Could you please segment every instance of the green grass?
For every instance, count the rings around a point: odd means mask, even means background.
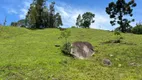
[[[100,30],[92,29],[69,29],[71,30],[71,34],[72,36],[68,39],[72,42],[77,41],[87,41],[91,43],[95,48],[96,54],[92,57],[88,59],[84,60],[73,59],[73,58],[66,56],[65,55],[61,53],[60,48],[57,48],[53,45],[58,44],[62,45],[64,41],[63,39],[57,39],[60,35],[60,31],[57,29],[32,30],[25,29],[23,28],[5,27],[0,27],[0,80],[50,80],[54,79],[61,80],[142,80],[142,35],[126,34],[122,34],[123,38],[125,38],[121,41],[124,43],[131,43],[131,45],[129,44],[112,44],[114,43],[106,44],[101,44],[104,42],[115,39],[114,33],[112,32]],[[109,58],[112,62],[112,66],[104,66],[101,61],[105,58]],[[128,65],[131,63],[135,63],[137,65],[132,66]],[[112,55],[114,56],[109,56]]]

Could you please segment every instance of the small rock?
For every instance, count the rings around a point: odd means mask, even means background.
[[[60,45],[56,44],[55,43],[55,47],[60,47]]]
[[[134,62],[128,64],[131,66],[137,66],[138,64]]]
[[[106,66],[111,66],[112,64],[112,62],[108,59],[103,59],[103,64]]]

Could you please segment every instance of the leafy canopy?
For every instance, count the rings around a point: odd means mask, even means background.
[[[79,13],[79,17],[78,15],[76,22],[76,26],[84,28],[90,28],[91,23],[92,23],[96,22],[94,20],[95,14],[94,14],[90,12],[87,12],[83,14],[81,18],[81,15]]]
[[[52,2],[49,7],[49,10],[47,5],[46,7],[46,1],[48,0],[34,0],[32,4],[31,4],[27,14],[26,17],[26,26],[28,26],[28,28],[57,28],[63,25],[62,21],[61,16],[59,13],[55,13],[55,9],[54,8],[55,2]]]
[[[127,2],[124,0],[117,0],[116,3],[114,2],[109,3],[108,7],[106,7],[106,12],[110,17],[112,20],[109,22],[113,25],[112,26],[116,25],[116,23],[120,25],[119,29],[121,30],[119,31],[126,32],[127,31],[127,27],[129,29],[128,27],[130,27],[130,23],[134,21],[134,19],[130,20],[129,19],[128,21],[128,16],[132,17],[133,15],[132,11],[133,13],[133,9],[131,8],[136,7],[136,4],[134,0],[132,0],[128,2]],[[127,17],[123,17],[126,16],[127,16]]]

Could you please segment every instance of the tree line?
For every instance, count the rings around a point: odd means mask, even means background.
[[[119,27],[115,29],[122,32],[130,32],[132,28],[132,25],[131,27],[130,23],[135,21],[135,19],[130,20],[129,21],[128,16],[132,17],[133,15],[133,8],[136,7],[136,4],[134,0],[132,0],[128,2],[127,2],[124,0],[116,0],[118,1],[109,3],[108,7],[106,7],[106,13],[109,15],[112,20],[110,22],[111,25],[113,26],[117,24],[119,25]],[[93,17],[94,19],[95,14],[88,12],[84,13],[82,16],[79,14],[76,21],[76,26],[79,27],[86,28],[90,28],[88,27],[92,24],[90,23],[94,23]],[[127,17],[127,18],[125,17],[126,15]]]
[[[30,7],[27,13],[26,18],[17,22],[13,22],[12,21],[11,26],[24,26],[28,28],[35,28],[39,29],[44,28],[57,28],[63,25],[61,15],[59,13],[55,13],[55,7],[54,9],[55,2],[52,2],[49,7],[49,9],[47,5],[46,7],[46,1],[48,0],[33,0],[33,1],[30,5]]]

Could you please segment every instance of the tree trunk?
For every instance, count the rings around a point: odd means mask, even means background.
[[[120,27],[122,32],[124,33],[125,31],[124,29],[125,25],[124,27],[123,23],[122,19],[123,21],[122,11],[120,11]]]

